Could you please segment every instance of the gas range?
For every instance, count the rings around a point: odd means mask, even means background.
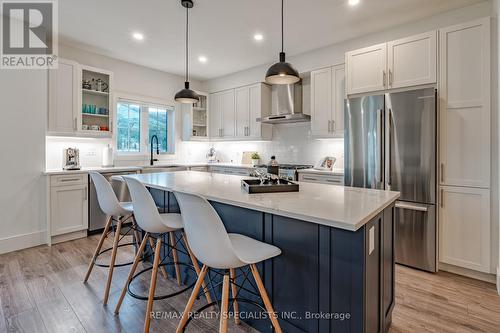
[[[313,165],[295,164],[280,164],[279,167],[279,177],[283,179],[294,181],[298,181],[298,175],[297,171],[300,170],[305,169],[309,169],[313,167]],[[256,168],[259,169],[267,169],[267,165],[261,164],[263,165],[257,165]]]

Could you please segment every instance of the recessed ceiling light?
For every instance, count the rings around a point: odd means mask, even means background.
[[[254,36],[254,38],[256,41],[260,41],[263,40],[263,35],[258,33],[259,34],[255,34]]]
[[[349,0],[349,5],[354,6],[359,4],[360,2],[360,0]]]
[[[139,40],[140,41],[144,39],[144,35],[142,33],[136,32],[132,34],[132,36],[135,40]]]
[[[199,62],[204,63],[208,62],[207,61],[207,57],[203,56],[199,56],[198,58]]]

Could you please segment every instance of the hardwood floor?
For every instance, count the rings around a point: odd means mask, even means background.
[[[88,238],[60,244],[49,247],[43,246],[16,252],[0,255],[0,332],[44,332],[48,333],[65,332],[142,332],[146,303],[126,296],[119,317],[112,313],[129,270],[129,266],[116,269],[111,289],[108,307],[101,306],[106,278],[106,268],[95,267],[87,284],[82,283],[88,264],[99,237],[93,236]],[[500,300],[494,285],[446,273],[430,274],[399,266],[397,270],[396,303],[391,332],[500,332]],[[153,310],[179,313],[188,301],[189,293],[171,299],[155,302]],[[217,332],[218,319],[201,319],[192,323],[189,332]],[[179,319],[152,319],[151,332],[174,332]],[[177,287],[176,281],[166,281],[160,273],[158,277],[158,293]],[[256,332],[244,324],[237,326],[230,320],[229,332]],[[132,253],[121,248],[116,262],[123,262],[131,258]],[[150,276],[146,273],[144,279],[138,282],[136,288],[147,290]],[[111,245],[107,239],[105,246]]]

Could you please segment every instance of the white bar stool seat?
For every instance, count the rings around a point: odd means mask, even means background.
[[[100,239],[90,263],[83,283],[87,282],[99,255],[109,250],[101,251],[104,242],[113,227],[113,216],[117,219],[116,227],[108,273],[107,281],[104,295],[103,304],[107,305],[111,283],[115,266],[123,266],[132,264],[133,263],[115,265],[116,256],[119,246],[132,245],[134,243],[119,245],[121,234],[121,230],[123,225],[129,218],[133,217],[133,204],[130,202],[119,202],[111,185],[104,176],[97,172],[91,171],[89,174],[95,186],[99,205],[101,209],[108,217],[107,221]],[[138,235],[133,218],[131,230],[134,231],[135,240],[139,243]],[[101,265],[100,266],[106,267],[109,265]]]
[[[219,333],[227,333],[227,324],[229,304],[229,287],[232,287],[232,298],[236,325],[239,321],[237,295],[237,286],[235,282],[236,276],[235,269],[249,265],[261,297],[274,329],[278,333],[282,332],[281,328],[256,266],[257,263],[273,258],[281,254],[281,250],[277,247],[240,234],[228,234],[219,215],[207,200],[197,195],[182,193],[173,191],[180,207],[186,234],[191,248],[195,256],[204,264],[176,331],[178,333],[184,332],[187,323],[194,304],[209,268],[224,270],[223,279]]]
[[[160,214],[154,201],[150,193],[143,184],[134,178],[130,177],[123,177],[128,186],[132,199],[135,219],[138,225],[145,233],[130,272],[115,309],[115,314],[118,314],[129,285],[134,277],[134,274],[148,240],[154,251],[154,258],[145,319],[144,332],[149,332],[153,302],[155,298],[155,292],[158,269],[164,269],[163,264],[160,263],[163,236],[168,234],[170,241],[169,247],[172,249],[172,252],[177,280],[179,287],[182,284],[179,265],[187,265],[179,262],[176,247],[177,244],[174,233],[182,230],[184,226],[181,214],[171,213]],[[197,274],[199,270],[197,261],[192,255],[191,251],[186,243],[187,251],[193,263],[193,267]],[[172,294],[176,295],[188,289],[194,285],[194,283],[179,292]],[[157,234],[156,238],[151,237],[151,234]],[[156,240],[156,245],[153,244],[154,240]],[[185,242],[185,238],[183,233],[183,238]],[[164,274],[166,277],[166,270]]]

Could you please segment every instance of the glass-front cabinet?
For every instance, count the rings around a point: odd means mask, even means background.
[[[181,104],[182,111],[183,123],[183,140],[188,141],[204,141],[208,140],[208,118],[209,114],[208,103],[208,94],[201,92],[197,92],[200,97],[200,101],[192,105],[190,104]]]
[[[112,104],[110,96],[112,81],[112,73],[104,70],[86,66],[82,66],[81,77],[81,124],[80,129],[82,132],[94,135],[103,136],[111,135],[112,129]]]

